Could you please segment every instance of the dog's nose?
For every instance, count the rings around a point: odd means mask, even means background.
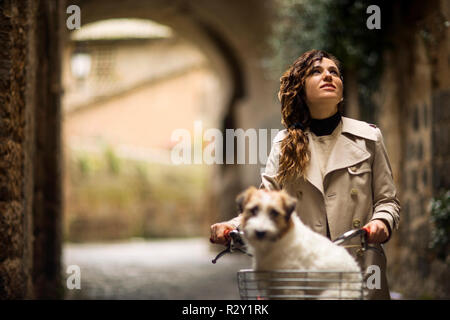
[[[261,239],[265,236],[266,232],[267,231],[261,231],[257,230],[256,232],[255,230],[255,234],[258,239]]]

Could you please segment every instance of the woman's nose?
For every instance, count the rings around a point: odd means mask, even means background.
[[[328,70],[324,72],[324,77],[323,75],[324,80],[330,80],[332,79],[332,75],[331,74]]]

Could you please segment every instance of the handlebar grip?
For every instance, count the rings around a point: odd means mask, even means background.
[[[363,227],[365,228],[361,228],[366,232],[366,236],[369,236],[371,234],[370,229],[369,227]]]
[[[229,238],[230,238],[229,233],[233,230],[229,229],[226,229],[224,232],[224,237]],[[209,240],[209,241],[214,244],[215,242],[211,236]]]

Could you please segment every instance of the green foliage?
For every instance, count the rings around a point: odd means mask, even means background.
[[[450,249],[450,190],[433,199],[431,203],[431,222],[433,223],[434,227],[431,234],[431,239],[429,247],[434,251],[435,251],[439,259],[445,261]]]
[[[109,147],[105,149],[104,157],[105,155],[106,163],[109,171],[112,175],[116,175],[119,174],[120,170],[120,160],[117,156],[114,151],[111,147]]]
[[[268,62],[269,69],[278,76],[302,53],[312,49],[319,49],[324,50],[336,56],[343,63],[344,75],[350,72],[356,74],[359,87],[359,98],[363,116],[370,118],[373,114],[374,104],[371,100],[371,95],[377,90],[382,68],[382,51],[389,45],[387,39],[391,10],[389,2],[356,0],[276,0],[276,6],[277,10],[275,22],[272,27],[272,35],[270,39],[270,45],[272,49],[272,57]],[[381,10],[382,25],[380,30],[369,30],[366,25],[366,21],[369,16],[366,12],[368,6],[373,4],[378,5]]]
[[[102,165],[100,160],[93,157],[90,154],[83,152],[79,154],[78,154],[75,160],[79,172],[81,176],[81,177],[86,178],[94,174],[99,170],[100,170]]]
[[[90,162],[89,163],[89,158],[87,157],[80,156],[78,159],[78,166],[81,173],[81,174],[85,176],[88,175],[91,169]]]

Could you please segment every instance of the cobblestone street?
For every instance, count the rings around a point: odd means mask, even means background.
[[[113,243],[77,244],[65,244],[63,255],[65,272],[68,265],[79,265],[81,272],[81,289],[66,290],[66,299],[206,299],[239,299],[236,277],[236,272],[240,269],[249,268],[251,264],[250,258],[239,253],[224,256],[215,265],[210,262],[216,254],[207,240],[198,238],[192,239],[176,239],[152,241],[140,240]],[[66,279],[70,274],[65,274]]]

